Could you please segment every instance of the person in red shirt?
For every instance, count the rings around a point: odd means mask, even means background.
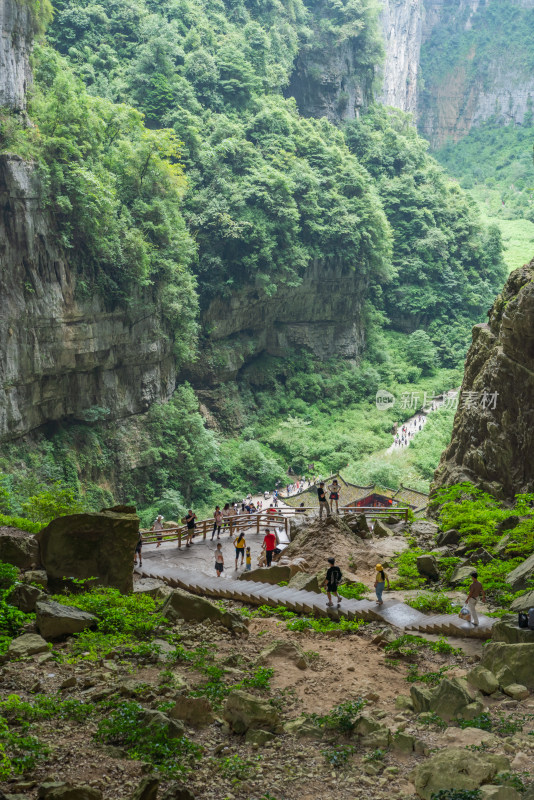
[[[266,563],[268,567],[271,566],[272,561],[273,553],[276,547],[276,538],[273,532],[272,534],[267,528],[263,542],[263,548],[265,549]]]

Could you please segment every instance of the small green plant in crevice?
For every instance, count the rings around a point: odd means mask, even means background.
[[[18,578],[18,572],[17,568],[10,564],[0,562],[0,654],[4,653],[8,648],[13,637],[17,635],[28,618],[24,613],[9,603],[8,598],[11,591]]]
[[[435,712],[428,712],[421,718],[420,716],[418,719],[418,723],[426,725],[435,725],[441,729],[447,728],[447,723]]]
[[[21,733],[11,730],[6,719],[0,715],[0,780],[7,780],[13,775],[21,775],[34,769],[37,763],[48,755],[50,749],[40,742],[38,738],[25,732]]]
[[[449,667],[445,666],[440,667],[437,671],[430,671],[420,674],[416,665],[410,665],[406,679],[409,683],[420,682],[432,685],[437,685],[445,676],[445,674]]]
[[[507,718],[502,715],[491,716],[488,712],[484,712],[470,720],[459,719],[458,723],[461,728],[466,728],[473,727],[503,736],[510,735],[522,731],[527,717],[524,715],[518,718]]]
[[[440,592],[425,592],[413,598],[406,599],[404,603],[415,609],[425,613],[429,612],[442,613],[455,613],[459,607],[457,604],[453,604],[447,596]]]
[[[376,749],[365,756],[363,760],[367,762],[379,762],[383,761],[386,755],[385,751],[381,749]]]
[[[417,655],[419,651],[423,648],[429,649],[435,652],[449,654],[457,654],[462,652],[460,648],[455,648],[446,641],[443,637],[436,641],[427,640],[422,637],[410,634],[404,634],[388,644],[384,648],[385,652],[393,653],[397,653],[404,656],[412,657]]]
[[[188,773],[202,754],[202,747],[191,741],[186,736],[174,737],[169,735],[167,727],[152,724],[149,728],[144,721],[144,709],[134,701],[124,701],[113,707],[109,715],[100,721],[94,738],[100,742],[120,747],[126,751],[128,758],[147,761],[158,771],[169,777]]]
[[[233,755],[223,758],[218,764],[221,773],[224,778],[232,781],[233,784],[237,784],[254,776],[261,761],[261,756],[257,756],[254,760],[244,758],[237,753]]]
[[[515,790],[520,793],[524,792],[526,787],[524,782],[520,775],[516,773],[512,773],[508,771],[504,771],[498,773],[494,778],[492,782],[497,785],[507,786]],[[530,777],[530,773],[522,773],[528,779]]]
[[[361,600],[371,590],[366,585],[360,582],[357,582],[349,584],[343,584],[338,587],[338,593],[343,597],[349,599]]]
[[[328,729],[333,729],[345,734],[349,734],[353,729],[356,723],[358,716],[367,703],[363,698],[358,699],[341,703],[325,715],[312,714],[309,718],[317,727]]]
[[[61,719],[71,719],[82,723],[95,713],[97,707],[92,703],[85,703],[75,698],[62,699],[58,696],[35,695],[32,703],[21,700],[19,696],[14,694],[8,696],[6,700],[0,701],[0,713],[10,721],[27,728],[30,723],[46,719],[56,718]]]
[[[286,629],[293,631],[297,631],[312,630],[318,633],[324,633],[336,630],[349,633],[356,633],[364,624],[364,620],[349,620],[342,618],[338,621],[325,618],[317,619],[306,617],[300,617],[286,622]]]
[[[482,796],[480,791],[477,789],[473,790],[455,789],[444,789],[431,795],[431,800],[481,800]]]
[[[329,765],[335,768],[345,767],[349,759],[354,753],[356,748],[350,745],[338,745],[321,751],[321,753]]]

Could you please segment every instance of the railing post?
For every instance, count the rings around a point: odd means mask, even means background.
[[[178,531],[178,548],[181,548],[182,536],[182,531],[181,527]]]
[[[258,513],[256,516],[256,529],[258,535],[260,532],[260,516]]]
[[[207,531],[206,530],[207,524],[207,520],[204,520],[203,523],[203,540],[205,540]]]

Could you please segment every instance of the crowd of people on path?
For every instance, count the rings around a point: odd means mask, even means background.
[[[235,550],[235,571],[244,567],[245,571],[251,571],[252,567],[251,547],[246,545],[245,535],[241,530],[234,536],[233,543]],[[260,555],[257,562],[257,567],[270,567],[274,556],[280,551],[278,547],[276,536],[270,529],[266,528]],[[215,571],[219,579],[224,571],[224,557],[222,547],[222,543],[218,540],[215,551]]]
[[[426,423],[426,417],[423,412],[419,412],[415,417],[396,429],[393,445],[395,447],[407,447],[417,432],[420,432]]]

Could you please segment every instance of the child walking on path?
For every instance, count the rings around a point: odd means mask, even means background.
[[[338,587],[342,577],[341,569],[335,565],[335,559],[329,556],[328,561],[329,565],[323,585],[326,585],[328,598],[327,607],[333,607],[332,598],[332,594],[336,595],[337,603],[338,608],[341,603],[341,598],[338,593]]]
[[[251,551],[249,546],[247,546],[246,549],[246,564],[245,571],[251,571],[252,568],[251,563]]]
[[[388,590],[389,590],[390,586],[388,577],[383,569],[381,564],[376,564],[376,573],[374,585],[377,598],[377,602],[380,607],[383,604],[382,595],[385,587],[386,581]]]
[[[218,543],[216,548],[215,555],[215,568],[218,578],[220,578],[222,573],[224,569],[224,558],[222,552],[222,547],[221,543]]]

